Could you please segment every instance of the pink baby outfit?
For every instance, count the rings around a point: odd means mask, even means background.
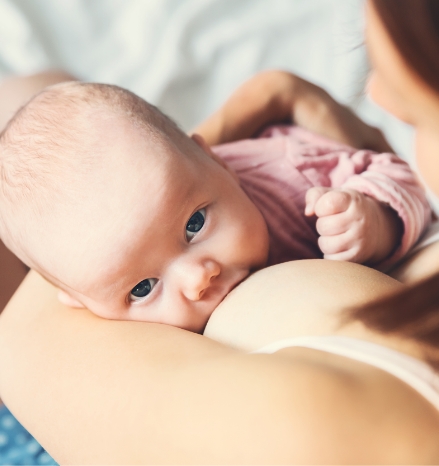
[[[390,153],[376,153],[369,150],[358,150],[314,134],[302,128],[293,126],[278,126],[267,129],[258,139],[244,140],[215,147],[214,151],[238,174],[243,189],[258,208],[266,220],[270,237],[269,265],[300,259],[322,258],[322,254],[318,246],[315,217],[304,217],[305,195],[308,189],[315,186],[328,187],[340,187],[354,189],[389,205],[399,214],[404,226],[404,232],[400,245],[390,257],[378,266],[383,270],[396,262],[412,247],[431,220],[431,211],[422,188],[409,166],[395,155]]]

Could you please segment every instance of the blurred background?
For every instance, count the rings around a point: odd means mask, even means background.
[[[363,0],[61,0],[0,0],[0,76],[31,73],[50,68],[62,69],[84,80],[112,83],[128,88],[159,107],[178,122],[185,130],[189,130],[219,106],[238,85],[259,70],[270,68],[287,69],[324,87],[338,99],[356,110],[367,120],[383,128],[397,151],[406,158],[411,157],[411,139],[409,130],[369,102],[364,95],[368,64],[363,38]]]
[[[337,99],[355,110],[368,122],[382,128],[396,152],[413,165],[413,136],[410,129],[374,105],[366,96],[365,89],[369,67],[363,36],[364,20],[364,0],[0,0],[0,79],[12,75],[34,73],[48,69],[62,69],[83,80],[117,84],[133,91],[160,108],[188,131],[216,109],[238,85],[260,70],[276,68],[289,70],[325,88]],[[52,464],[52,460],[20,426],[4,407],[0,412],[0,464]],[[11,270],[0,267],[0,281],[5,284],[12,275]]]

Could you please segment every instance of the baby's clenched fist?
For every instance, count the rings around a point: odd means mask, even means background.
[[[402,237],[403,225],[396,212],[386,205],[381,203],[374,199],[355,190],[319,187],[315,187],[308,190],[306,194],[306,200],[305,215],[309,216],[313,215],[317,216],[316,228],[319,235],[318,243],[325,259],[342,260],[359,263],[375,264],[387,258],[398,246]]]

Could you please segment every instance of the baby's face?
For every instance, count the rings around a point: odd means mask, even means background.
[[[117,130],[112,131],[113,140],[108,143],[108,165],[105,172],[96,182],[99,187],[87,201],[90,205],[81,204],[81,209],[70,213],[70,227],[64,226],[58,235],[64,238],[65,245],[61,250],[70,249],[70,254],[62,260],[69,267],[57,267],[52,274],[68,294],[98,315],[106,318],[164,323],[201,333],[213,311],[229,292],[252,272],[264,266],[268,256],[268,237],[266,225],[259,211],[242,190],[233,176],[204,149],[193,143],[184,144],[185,148],[178,148],[170,144],[166,147],[155,147],[142,136],[126,129],[117,134]]]

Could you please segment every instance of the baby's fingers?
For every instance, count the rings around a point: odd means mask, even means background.
[[[348,209],[352,200],[351,194],[345,191],[331,190],[320,197],[315,204],[314,209],[315,215],[318,217],[323,217],[327,216],[334,215],[344,212]]]
[[[348,250],[338,253],[332,254],[324,254],[324,259],[329,260],[346,261],[348,262],[361,263],[362,261],[358,253],[352,249],[348,249]]]
[[[323,216],[318,218],[316,224],[316,230],[320,236],[331,236],[338,235],[342,234],[346,232],[351,228],[352,224],[352,220],[351,216],[344,212],[343,213],[334,215]]]
[[[305,200],[306,205],[305,206],[305,215],[310,216],[315,214],[315,206],[319,199],[331,190],[333,188],[318,187],[314,187],[309,189],[306,193]]]
[[[352,232],[348,231],[341,234],[332,236],[320,236],[318,239],[318,244],[320,249],[324,255],[331,255],[341,253],[346,251],[350,249],[353,245]]]
[[[366,259],[364,248],[364,244],[356,238],[352,231],[346,231],[345,233],[333,236],[322,236],[317,240],[325,259],[347,261],[361,263]]]

